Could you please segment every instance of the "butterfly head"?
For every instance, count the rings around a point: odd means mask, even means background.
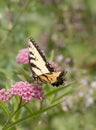
[[[57,86],[58,88],[59,85],[63,85],[65,80],[64,78],[65,76],[65,72],[63,71],[61,72],[60,72],[59,76],[58,76],[56,81],[53,83],[52,84],[53,86]]]

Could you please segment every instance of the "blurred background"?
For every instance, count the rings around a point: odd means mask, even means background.
[[[16,64],[16,57],[19,50],[27,47],[26,42],[29,37],[33,37],[38,44],[44,51],[46,55],[47,60],[55,63],[67,72],[66,78],[66,82],[72,84],[72,90],[60,98],[59,99],[64,101],[54,108],[49,111],[45,112],[38,116],[20,123],[17,127],[18,130],[32,130],[30,129],[39,130],[96,130],[96,0],[5,0],[7,1],[1,0],[0,3],[0,89],[4,87],[9,88],[11,83],[22,80],[28,79],[29,71],[29,66],[21,65]],[[32,111],[40,109],[40,103],[36,101],[30,103],[30,108]],[[2,117],[2,121],[0,120],[0,126],[2,126],[6,120],[6,115],[4,115],[2,108],[0,111],[0,118]],[[46,101],[43,104],[43,106],[47,106],[52,103],[53,94],[51,97],[47,97]],[[56,89],[50,85],[43,85],[46,93],[51,89]],[[26,111],[27,107],[22,110],[20,117],[26,115]],[[59,92],[59,98],[63,93],[68,90],[64,90]],[[57,92],[54,97],[56,100]],[[15,128],[11,130],[15,130]]]

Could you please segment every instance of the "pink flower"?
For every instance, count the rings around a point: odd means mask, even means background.
[[[26,48],[21,50],[20,50],[16,58],[17,63],[23,64],[21,63],[25,64],[28,64],[29,62],[28,53],[28,49]]]
[[[50,61],[49,64],[57,71],[61,71],[61,69],[57,63]]]
[[[23,100],[25,100],[25,102],[29,102],[31,99],[36,98],[42,100],[44,99],[44,93],[41,87],[38,86],[34,84],[31,84],[27,82],[19,81],[21,82],[16,82],[15,84],[11,86],[11,87],[7,92],[5,89],[1,89],[0,92],[0,100],[4,102],[10,101],[13,96],[17,95],[21,97],[22,97]]]
[[[4,102],[9,101],[11,97],[12,96],[8,93],[9,92],[4,89],[1,89],[0,92],[0,100]]]
[[[59,62],[61,62],[63,59],[64,58],[62,54],[58,55],[57,54],[56,60]]]

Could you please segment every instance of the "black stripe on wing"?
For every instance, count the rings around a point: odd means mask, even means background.
[[[32,56],[35,56],[31,54],[33,53],[32,52],[29,52],[30,57],[29,55],[29,61],[34,60],[35,62],[36,58]]]
[[[41,69],[37,67],[34,63],[30,63],[31,67],[32,70],[32,67],[37,69],[41,71]]]
[[[55,70],[54,69],[47,61],[44,54],[37,44],[33,38],[30,38],[30,40],[35,47],[42,58],[46,64],[46,66],[50,72],[54,72]],[[34,54],[33,53],[33,55],[34,55]]]

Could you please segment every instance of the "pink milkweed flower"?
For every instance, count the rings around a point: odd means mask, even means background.
[[[50,61],[49,64],[57,71],[61,71],[61,70],[60,66],[56,63],[52,61]]]
[[[1,89],[0,92],[0,100],[4,102],[10,101],[13,96],[17,95],[21,97],[22,97],[23,100],[25,100],[25,102],[29,102],[31,99],[36,98],[42,100],[44,99],[44,93],[41,87],[34,84],[31,84],[26,81],[27,82],[19,81],[21,82],[17,82],[11,86],[11,87],[7,92],[5,89]]]
[[[0,92],[0,101],[6,102],[10,100],[11,98],[11,94],[10,96],[9,92],[4,89],[1,89]]]
[[[63,59],[64,58],[62,54],[58,55],[57,54],[56,60],[59,62],[61,62]]]
[[[26,48],[21,50],[20,50],[16,58],[17,63],[22,64],[23,63],[24,64],[28,64],[29,62],[28,53],[28,49]]]

